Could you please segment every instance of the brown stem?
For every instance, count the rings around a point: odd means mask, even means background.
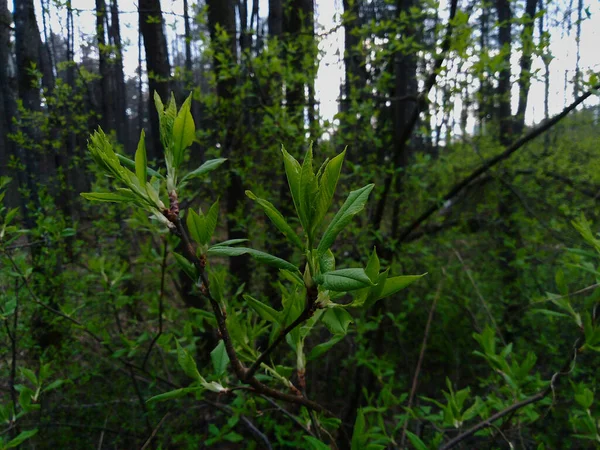
[[[210,301],[217,323],[217,327],[224,342],[225,348],[237,378],[242,382],[248,384],[254,388],[257,393],[262,394],[284,401],[301,405],[321,413],[334,417],[335,415],[319,404],[302,396],[287,394],[269,387],[263,384],[254,377],[247,377],[248,370],[239,359],[227,327],[225,315],[216,299],[211,295],[209,287],[209,281],[205,269],[206,262],[197,256],[186,230],[178,216],[171,221],[175,226],[174,232],[181,238],[186,258],[195,266],[198,271],[201,285],[202,295]]]

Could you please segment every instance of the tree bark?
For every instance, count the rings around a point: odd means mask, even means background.
[[[245,238],[245,233],[239,226],[236,217],[240,212],[245,198],[243,182],[237,171],[232,169],[241,162],[233,152],[235,127],[230,117],[233,113],[231,103],[234,96],[235,81],[234,77],[220,77],[218,73],[229,68],[223,65],[220,53],[226,53],[230,64],[237,64],[236,26],[235,5],[233,0],[207,0],[209,33],[215,49],[215,55],[213,59],[214,69],[217,76],[217,94],[220,105],[218,121],[220,127],[225,127],[221,143],[224,155],[228,158],[229,180],[226,205],[228,239]],[[230,269],[233,275],[241,282],[249,281],[250,273],[248,269],[249,259],[245,257],[230,258]],[[227,39],[224,43],[218,39],[218,27],[227,33]]]
[[[162,160],[163,150],[160,141],[159,123],[158,116],[154,104],[154,92],[158,93],[166,104],[170,96],[169,89],[169,82],[171,69],[168,57],[167,43],[164,31],[164,23],[160,4],[160,0],[139,0],[139,18],[140,28],[144,41],[144,46],[146,57],[146,68],[149,81],[149,113],[151,129],[152,145],[148,152],[149,159]]]
[[[512,46],[511,25],[512,13],[510,5],[510,0],[496,0],[496,7],[499,23],[498,38],[498,42],[500,50],[504,55],[505,62],[500,71],[497,90],[496,91],[498,99],[497,118],[499,125],[499,140],[503,146],[507,146],[510,142],[513,134],[512,125],[511,100],[511,76],[510,59],[512,52]]]
[[[518,85],[519,87],[519,100],[515,124],[515,134],[520,135],[524,129],[525,115],[527,107],[529,90],[531,83],[531,72],[533,45],[533,30],[535,22],[535,17],[538,0],[526,0],[526,5],[523,29],[521,34],[522,50],[522,54],[520,60],[520,73]]]

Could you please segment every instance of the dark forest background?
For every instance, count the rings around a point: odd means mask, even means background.
[[[581,64],[579,49],[585,45],[580,28],[591,17],[587,1],[515,0],[454,0],[440,4],[427,0],[342,0],[344,82],[339,87],[339,111],[333,120],[323,119],[315,84],[320,58],[319,43],[335,30],[317,29],[314,0],[268,0],[228,0],[184,1],[178,29],[167,29],[160,0],[138,0],[138,71],[127,76],[123,60],[124,36],[119,0],[94,0],[95,34],[78,36],[81,2],[41,0],[41,9],[31,0],[0,0],[0,317],[0,448],[315,448],[455,448],[590,449],[600,446],[600,409],[596,401],[600,339],[598,311],[599,259],[600,133],[597,72]],[[165,164],[154,94],[181,105],[189,94],[197,132],[184,165],[191,169],[215,158],[228,158],[221,167],[179,191],[181,207],[207,210],[219,196],[219,220],[213,241],[249,238],[251,245],[305,268],[305,257],[279,236],[246,191],[270,201],[298,228],[281,157],[281,145],[300,161],[311,144],[316,164],[348,148],[333,208],[341,205],[350,190],[375,182],[368,204],[339,237],[334,247],[338,267],[365,267],[373,248],[393,274],[428,274],[403,291],[364,309],[348,309],[339,323],[319,323],[305,341],[306,373],[297,371],[297,353],[284,342],[274,351],[272,368],[259,373],[263,382],[287,390],[306,383],[302,396],[317,401],[328,413],[256,392],[215,359],[221,338],[210,308],[173,252],[181,252],[182,243],[139,207],[86,202],[79,193],[106,190],[113,185],[87,154],[89,135],[101,126],[117,153],[134,160],[140,134],[145,131],[148,166],[158,170]],[[213,259],[211,269],[226,292],[228,321],[237,347],[263,350],[270,341],[263,318],[248,305],[246,293],[277,309],[282,308],[280,273],[246,256]],[[572,101],[558,115],[551,116],[552,32],[576,37],[578,61],[563,81]],[[205,392],[158,401],[148,399],[190,385],[177,350],[182,347],[204,377],[233,389],[224,393]],[[544,84],[543,122],[527,125],[533,81]],[[51,13],[64,18],[60,32],[52,28]]]

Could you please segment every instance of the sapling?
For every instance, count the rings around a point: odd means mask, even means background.
[[[188,149],[195,139],[195,126],[190,110],[191,96],[177,109],[174,97],[165,106],[159,96],[154,95],[159,117],[161,142],[164,148],[165,169],[155,170],[148,167],[143,131],[133,161],[115,152],[107,136],[99,129],[89,139],[89,149],[93,158],[111,179],[112,191],[81,194],[88,200],[121,203],[145,210],[181,240],[183,254],[173,254],[181,269],[193,280],[199,292],[211,305],[221,341],[211,354],[215,371],[210,382],[200,374],[194,360],[180,344],[176,342],[178,363],[193,382],[189,387],[159,395],[153,400],[162,400],[190,393],[198,394],[203,391],[226,392],[236,385],[225,380],[226,367],[230,366],[240,383],[248,385],[258,394],[301,405],[321,413],[332,414],[322,406],[303,395],[307,356],[306,338],[319,322],[325,324],[332,334],[332,338],[315,346],[308,356],[313,358],[327,351],[344,337],[352,320],[349,308],[368,308],[379,300],[392,295],[417,280],[421,275],[389,277],[389,269],[382,270],[375,249],[370,256],[366,267],[336,268],[336,259],[332,249],[337,237],[363,209],[374,186],[370,184],[350,192],[345,201],[332,218],[328,219],[345,156],[345,151],[323,163],[315,173],[313,166],[313,151],[310,145],[301,164],[283,147],[281,151],[286,175],[300,227],[294,227],[272,203],[246,190],[247,196],[258,205],[290,244],[302,252],[305,260],[302,266],[262,251],[244,246],[246,239],[236,239],[212,244],[218,221],[219,205],[216,200],[206,213],[189,208],[183,219],[179,196],[182,187],[218,168],[226,160],[222,158],[210,160],[191,172],[186,172],[183,166]],[[243,297],[248,307],[242,314],[256,314],[270,327],[262,327],[268,335],[268,346],[261,352],[240,323],[238,315],[227,311],[228,302],[223,278],[209,266],[211,257],[236,257],[244,254],[279,270],[282,309],[278,310],[258,299],[261,293],[246,293]],[[299,390],[273,361],[273,352],[285,340],[295,352]],[[279,384],[283,390],[272,387]]]

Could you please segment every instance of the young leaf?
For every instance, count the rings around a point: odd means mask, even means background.
[[[421,275],[403,276],[392,277],[387,279],[380,295],[379,298],[380,299],[390,296],[405,288],[426,274]]]
[[[300,208],[299,215],[304,228],[309,236],[312,236],[313,222],[313,214],[315,206],[315,199],[318,189],[318,184],[313,169],[312,160],[313,162],[312,143],[308,149],[301,167],[299,191],[299,204]]]
[[[342,269],[318,275],[314,278],[316,283],[322,285],[323,288],[334,291],[345,292],[355,290],[374,285],[368,276],[362,268],[353,268],[351,269]]]
[[[332,334],[336,335],[340,335],[344,336],[347,332],[349,324],[353,321],[352,317],[344,308],[338,307],[333,307],[335,308],[330,308],[323,314],[322,319],[323,323],[325,324]]]
[[[116,155],[118,159],[123,165],[124,166],[135,170],[136,166],[136,162],[120,154],[116,154]],[[148,174],[153,177],[156,177],[160,179],[164,179],[164,176],[155,170],[149,167],[146,167],[147,174]]]
[[[301,221],[303,226],[305,226],[301,216],[300,197],[300,189],[301,167],[298,161],[284,149],[283,145],[281,150],[284,158],[284,165],[287,178],[295,208]]]
[[[187,210],[186,220],[186,224],[190,235],[193,240],[197,243],[202,244],[203,231],[202,231],[205,226],[203,218],[198,215],[192,208]]]
[[[219,377],[224,373],[228,364],[230,360],[225,348],[224,341],[220,340],[217,346],[211,352],[211,359],[215,370],[215,374]]]
[[[318,345],[313,348],[308,356],[307,360],[313,360],[317,358],[326,352],[336,344],[344,338],[344,334],[334,334],[334,336],[329,340]],[[337,307],[332,309],[338,309]]]
[[[329,225],[319,243],[318,250],[320,255],[330,248],[338,235],[352,219],[355,215],[363,209],[370,193],[374,186],[374,184],[370,184],[360,189],[353,191],[350,193],[347,199]]]
[[[425,443],[416,435],[410,431],[406,430],[406,434],[411,443],[415,448],[417,450],[429,450]]]
[[[34,429],[32,430],[24,431],[20,433],[13,439],[4,444],[3,448],[5,449],[16,448],[25,441],[38,433],[38,429]]]
[[[188,182],[192,179],[200,177],[214,170],[224,163],[228,159],[224,158],[220,158],[216,159],[208,160],[199,167],[182,178],[179,184],[180,187],[182,187]]]
[[[93,192],[89,193],[81,193],[81,196],[88,200],[94,201],[119,203],[128,202],[132,201],[132,198],[127,196],[113,193],[106,193]]]
[[[145,140],[145,131],[142,129],[135,156],[135,165],[136,175],[138,179],[141,186],[144,187],[146,186],[147,174],[147,160]]]
[[[302,241],[294,231],[280,212],[275,208],[273,204],[266,200],[259,198],[247,189],[246,195],[258,204],[273,223],[285,237],[297,247],[302,250],[304,249],[304,245]]]
[[[210,208],[208,212],[205,217],[204,224],[205,225],[204,230],[203,237],[204,241],[201,243],[208,245],[212,238],[216,228],[219,210],[219,199],[217,199]]]
[[[346,151],[345,149],[344,151],[329,161],[323,170],[321,177],[319,180],[319,189],[316,201],[316,209],[314,221],[314,232],[321,223],[332,204],[333,198],[339,178]]]
[[[183,256],[175,252],[172,253],[181,269],[195,282],[198,280],[198,274],[195,267]]]
[[[192,94],[190,94],[182,105],[174,121],[173,128],[173,163],[176,168],[180,165],[183,160],[185,150],[191,146],[195,138],[195,125],[192,115],[190,111]]]
[[[265,264],[281,269],[285,269],[294,272],[298,272],[297,267],[287,261],[264,252],[263,252],[249,248],[241,247],[232,247],[220,245],[212,246],[208,251],[208,255],[221,256],[240,256],[246,254],[248,254],[258,261]]]
[[[147,403],[163,401],[182,397],[191,392],[196,392],[204,390],[204,387],[197,386],[193,387],[182,388],[166,392],[162,394],[157,395],[150,398],[146,401]]]
[[[303,439],[308,443],[310,447],[308,447],[309,449],[314,450],[330,450],[330,446],[327,445],[316,438],[312,436],[303,436]]]
[[[245,294],[243,297],[260,317],[263,319],[273,323],[279,323],[280,319],[279,314],[276,310],[254,298],[249,295]]]
[[[201,383],[205,383],[205,381],[198,371],[197,366],[192,356],[176,341],[177,353],[177,359],[180,366],[183,370],[186,375],[191,378]]]

